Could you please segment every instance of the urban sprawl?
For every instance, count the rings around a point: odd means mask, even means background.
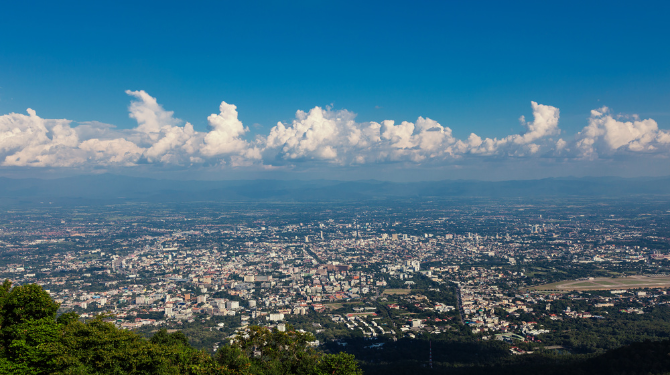
[[[124,328],[149,334],[160,328],[185,330],[203,348],[214,351],[247,325],[261,325],[284,330],[289,325],[315,334],[315,345],[347,345],[347,340],[365,340],[367,350],[384,350],[384,344],[420,337],[463,337],[507,343],[509,352],[520,355],[538,350],[588,351],[572,333],[576,324],[587,321],[596,336],[600,323],[618,321],[628,324],[635,319],[652,319],[670,300],[669,252],[668,205],[651,201],[621,202],[586,200],[506,201],[383,202],[352,204],[191,204],[180,206],[137,204],[94,207],[57,207],[45,201],[41,207],[7,209],[0,223],[0,276],[17,284],[38,283],[60,304],[60,312],[75,311],[84,319],[102,318]],[[643,338],[661,334],[649,331],[635,333]]]

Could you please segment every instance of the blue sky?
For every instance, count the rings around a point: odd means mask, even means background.
[[[616,173],[618,163],[658,165],[642,171],[635,167],[629,172],[657,175],[667,169],[664,130],[670,129],[670,34],[668,2],[444,2],[330,2],[308,1],[284,2],[44,2],[27,1],[3,3],[0,36],[0,115],[23,114],[31,107],[43,121],[48,144],[54,140],[48,119],[67,119],[72,129],[91,121],[114,125],[118,134],[93,135],[76,130],[77,141],[39,149],[41,159],[33,154],[36,147],[8,139],[7,132],[28,119],[4,117],[4,171],[69,170],[84,173],[92,169],[128,172],[147,169],[167,174],[174,170],[218,170],[217,177],[244,170],[273,171],[274,176],[312,170],[375,170],[414,178],[434,178],[435,171],[446,169],[486,171],[491,162],[514,169],[529,164],[544,173],[520,172],[518,178],[557,175],[588,175],[605,163]],[[341,109],[355,115],[356,128],[367,128],[370,122],[382,124],[379,153],[359,158],[355,151],[367,148],[321,138],[307,148],[310,153],[292,152],[288,135],[269,152],[266,139],[279,121],[291,126],[298,110],[308,112],[317,105],[326,112],[320,116],[334,120]],[[559,125],[527,141],[507,140],[527,148],[520,150],[497,144],[483,151],[473,143],[456,151],[412,153],[419,147],[418,138],[403,145],[388,137],[400,130],[383,125],[383,120],[414,123],[413,137],[418,135],[418,117],[433,119],[453,137],[436,146],[445,149],[459,140],[466,144],[471,134],[498,140],[532,131],[518,123],[519,116],[532,123],[535,112],[530,101],[560,109]],[[219,113],[221,101],[234,105],[245,130],[231,132],[248,145],[216,149],[204,157],[173,143],[169,158],[150,158],[145,150],[170,132],[157,130],[166,125],[183,127],[187,121],[201,137],[213,128],[207,117]],[[125,90],[144,91],[175,119],[157,125],[156,136],[136,140],[131,133],[139,123],[129,116],[129,101],[147,102],[137,95],[129,97]],[[110,142],[82,157],[81,142],[91,139],[122,139],[135,143],[140,148],[125,152],[123,162],[111,162]],[[589,139],[591,150],[585,149],[583,128],[600,120]],[[657,130],[636,123],[633,115],[656,122]],[[611,110],[594,121],[592,111],[605,106]],[[565,154],[557,155],[557,139],[566,141]],[[347,138],[343,125],[333,124],[338,135]],[[542,146],[532,153],[543,157],[531,159],[529,144]],[[424,177],[406,171],[428,167]],[[466,174],[437,174],[443,178],[470,176]],[[612,141],[630,130],[626,142]],[[624,125],[607,126],[608,117]],[[20,160],[6,160],[25,150]],[[245,150],[257,147],[254,157]],[[306,136],[293,132],[293,140]],[[389,156],[402,147],[404,152]]]

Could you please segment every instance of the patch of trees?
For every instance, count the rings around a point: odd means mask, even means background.
[[[59,305],[38,285],[30,284],[12,288],[9,280],[0,285],[0,374],[159,374],[248,375],[293,374],[320,375],[324,374],[355,375],[362,374],[354,357],[346,353],[334,354],[325,354],[314,349],[310,344],[314,339],[309,333],[302,333],[289,328],[285,332],[259,327],[251,327],[229,345],[223,347],[213,356],[203,351],[192,348],[183,332],[170,333],[161,329],[148,340],[133,332],[119,329],[114,324],[105,322],[103,315],[83,323],[76,313],[67,313],[56,316]]]

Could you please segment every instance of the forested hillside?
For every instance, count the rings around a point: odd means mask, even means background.
[[[244,336],[238,337],[232,345],[224,346],[214,357],[190,346],[186,337],[179,331],[171,333],[161,329],[148,340],[133,332],[119,329],[112,324],[104,321],[104,316],[83,323],[75,313],[67,313],[56,317],[58,306],[40,286],[32,284],[12,288],[9,282],[5,281],[0,288],[0,373],[5,374],[229,374],[361,374],[353,356],[344,353],[336,354],[324,354],[315,350],[307,344],[314,339],[310,334],[289,330],[285,332],[273,331],[259,327],[251,327]]]

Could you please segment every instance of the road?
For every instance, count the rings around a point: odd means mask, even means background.
[[[457,297],[457,306],[459,313],[461,324],[463,324],[465,323],[463,307],[462,306],[461,294],[460,287],[457,283],[456,285]]]

